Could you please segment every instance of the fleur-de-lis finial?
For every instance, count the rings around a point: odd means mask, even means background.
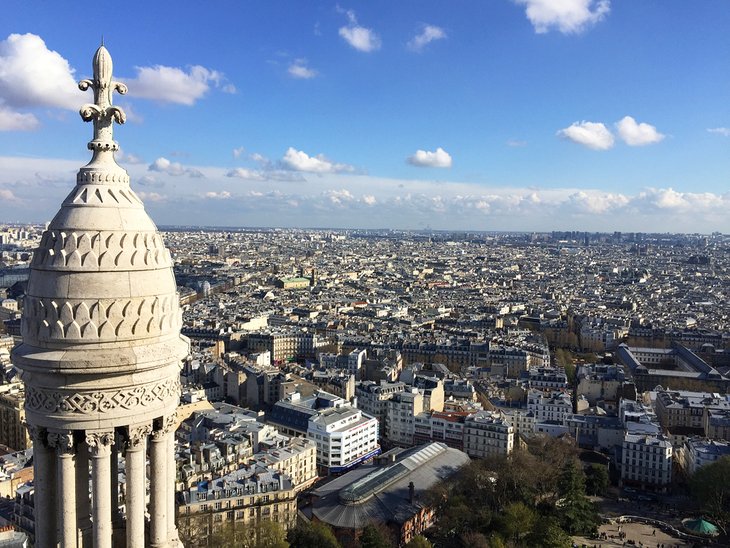
[[[88,143],[88,148],[93,151],[95,156],[99,153],[118,150],[118,145],[113,139],[113,121],[122,124],[126,121],[126,116],[123,110],[119,107],[112,105],[112,94],[114,90],[121,94],[127,93],[127,88],[123,83],[112,81],[112,60],[110,54],[104,46],[102,36],[102,44],[97,50],[93,59],[93,79],[85,79],[80,81],[78,85],[82,91],[92,88],[94,92],[94,104],[86,104],[81,107],[80,114],[83,120],[88,122],[94,120],[94,139]]]

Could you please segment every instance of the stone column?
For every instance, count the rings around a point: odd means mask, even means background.
[[[90,449],[92,468],[93,533],[93,548],[112,548],[111,484],[110,461],[111,449],[114,442],[114,431],[103,431],[101,432],[87,432],[86,441]]]
[[[167,471],[169,443],[168,438],[171,434],[166,420],[158,429],[152,431],[150,439],[150,473],[151,477],[150,496],[150,541],[152,548],[166,547],[168,543],[169,526],[167,517],[168,507],[167,494],[168,482]]]
[[[147,436],[152,432],[151,424],[128,427],[125,443],[126,496],[126,548],[145,548],[145,510],[146,488],[146,462],[145,453]]]
[[[122,526],[123,517],[122,516],[119,504],[119,462],[118,443],[119,441],[115,435],[114,442],[111,448],[110,455],[111,495],[111,500],[112,522],[117,526]]]
[[[89,453],[85,438],[77,442],[76,459],[76,501],[77,525],[80,532],[79,547],[87,547],[91,546],[91,540],[89,535],[91,527],[91,510],[89,492],[90,483],[89,480]]]
[[[176,479],[175,442],[175,435],[177,424],[177,413],[173,413],[169,418],[167,424],[170,431],[168,437],[167,462],[167,504],[168,532],[168,538],[175,546],[178,539],[177,529],[175,523],[175,495],[176,491],[175,487]]]
[[[48,436],[49,446],[56,448],[57,478],[58,484],[57,488],[58,526],[60,548],[77,548],[78,538],[76,496],[75,443],[72,430],[50,430]]]
[[[34,504],[35,526],[35,545],[39,547],[44,546],[51,547],[56,545],[57,536],[56,520],[48,517],[56,515],[56,476],[55,453],[48,445],[47,429],[29,424],[28,429],[33,441],[34,457]]]

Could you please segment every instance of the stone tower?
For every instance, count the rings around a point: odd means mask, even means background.
[[[79,112],[84,121],[93,121],[94,135],[88,146],[93,155],[89,163],[78,171],[76,184],[47,228],[33,257],[22,322],[23,343],[12,353],[26,386],[26,419],[34,444],[35,490],[35,534],[37,547],[87,548],[180,546],[174,520],[174,432],[180,392],[179,371],[188,351],[188,340],[180,335],[181,316],[170,254],[136,194],[130,189],[128,173],[116,164],[113,153],[120,147],[113,139],[113,122],[125,123],[124,110],[112,105],[112,92],[126,93],[126,86],[112,80],[112,59],[103,44],[93,57],[93,80],[81,80],[78,88],[94,90],[94,104],[84,105]],[[124,457],[125,480],[120,494],[118,458]]]

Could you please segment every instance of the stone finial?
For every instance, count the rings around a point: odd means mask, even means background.
[[[112,70],[113,66],[111,57],[107,49],[102,44],[97,50],[93,59],[93,79],[85,79],[80,81],[78,85],[82,91],[92,88],[94,92],[94,104],[84,104],[79,111],[83,121],[94,121],[94,139],[88,143],[88,148],[94,152],[95,160],[99,153],[118,150],[118,145],[113,139],[113,121],[122,124],[126,121],[126,115],[121,108],[112,105],[112,94],[114,90],[121,94],[127,94],[127,88],[123,83],[112,81]]]

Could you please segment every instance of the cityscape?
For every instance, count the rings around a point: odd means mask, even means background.
[[[722,2],[617,3],[610,0],[496,0],[489,2],[248,3],[128,3],[92,7],[7,0],[0,23],[0,548],[565,548],[730,546],[730,206],[728,149],[730,12]]]

